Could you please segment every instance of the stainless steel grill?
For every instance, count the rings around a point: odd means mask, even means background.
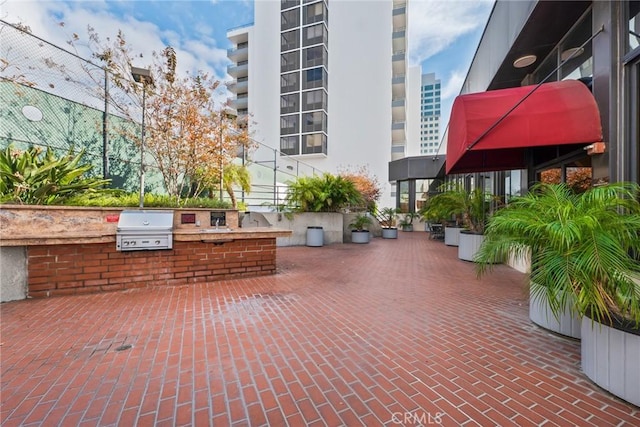
[[[173,235],[173,211],[151,210],[126,210],[121,212],[118,223],[116,238],[116,250],[121,251],[172,249]]]

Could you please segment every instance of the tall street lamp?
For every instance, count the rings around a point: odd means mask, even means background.
[[[140,194],[139,207],[144,208],[144,192],[145,170],[144,160],[145,142],[145,120],[146,98],[146,90],[148,85],[154,88],[154,81],[150,69],[139,68],[131,66],[131,73],[136,83],[142,83],[143,87],[142,116],[141,132],[140,161]]]

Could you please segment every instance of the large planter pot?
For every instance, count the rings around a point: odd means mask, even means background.
[[[581,331],[582,319],[576,314],[571,311],[570,306],[574,303],[570,297],[566,308],[563,313],[559,313],[558,318],[556,318],[551,310],[548,300],[543,297],[535,298],[530,294],[529,313],[531,321],[543,328],[562,335],[577,339],[581,339]]]
[[[389,239],[397,239],[398,235],[398,231],[397,228],[382,228],[382,238]]]
[[[369,231],[364,230],[366,231],[352,231],[351,238],[352,243],[356,243],[361,244],[369,243],[370,239],[370,235]]]
[[[324,242],[324,232],[323,227],[319,226],[308,226],[306,234],[306,246],[315,247],[319,247],[323,246]]]
[[[459,259],[467,261],[473,261],[476,253],[482,244],[484,240],[484,234],[477,234],[463,231],[459,233],[458,255]],[[445,239],[446,237],[446,230],[445,232]]]
[[[444,241],[447,246],[459,246],[459,241],[460,233],[462,229],[461,227],[445,227],[444,233],[445,237]]]
[[[582,318],[581,331],[581,356],[582,370],[594,383],[633,405],[640,406],[640,351],[640,330],[634,330],[608,326],[593,321],[586,316]]]

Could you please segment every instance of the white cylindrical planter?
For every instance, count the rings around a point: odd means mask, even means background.
[[[382,237],[386,239],[397,239],[398,235],[398,231],[397,228],[382,228]]]
[[[352,243],[359,243],[357,244],[369,243],[370,239],[369,235],[369,231],[352,231]]]
[[[476,253],[482,244],[485,235],[481,234],[467,233],[463,232],[459,234],[458,255],[459,259],[467,261],[473,261]]]
[[[445,227],[445,244],[448,246],[459,246],[459,241],[460,231],[463,229],[460,227]]]
[[[313,247],[319,247],[323,246],[324,240],[324,234],[323,227],[319,226],[308,226],[306,234],[306,245]]]
[[[640,336],[630,332],[600,324],[585,316],[582,320],[581,329],[581,362],[583,371],[594,383],[626,401],[640,407]]]
[[[560,313],[557,319],[552,312],[546,296],[535,298],[530,294],[529,310],[530,320],[539,326],[550,331],[573,338],[581,339],[581,328],[582,320],[577,314],[573,313],[570,308],[573,303],[572,298],[568,298],[568,303],[563,313]]]

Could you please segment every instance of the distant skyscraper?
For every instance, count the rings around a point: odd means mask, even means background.
[[[249,126],[255,140],[272,148],[258,150],[253,156],[254,161],[278,163],[284,159],[296,159],[319,170],[335,173],[344,168],[366,166],[384,186],[380,205],[393,206],[393,186],[388,183],[388,161],[406,156],[407,0],[328,1],[324,0],[282,0],[278,1],[255,1],[254,25],[229,30],[227,36],[233,44],[227,55],[233,63],[227,70],[234,80],[227,85],[236,98],[232,102],[240,117],[249,116]],[[273,185],[282,181],[277,177],[273,177]],[[279,170],[294,168],[287,164]],[[287,156],[274,153],[274,149]]]
[[[435,78],[435,73],[422,74],[421,84],[420,121],[420,155],[431,155],[437,153],[440,145],[440,126],[441,104],[441,84],[440,80]]]

